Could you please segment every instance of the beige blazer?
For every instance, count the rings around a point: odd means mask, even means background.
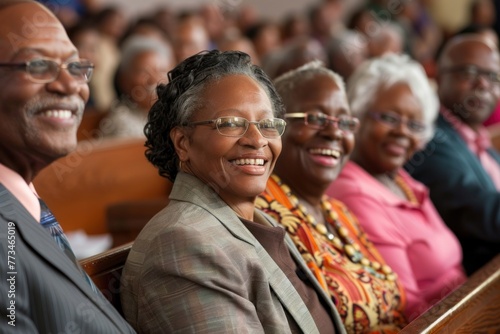
[[[170,197],[170,203],[147,224],[134,243],[122,275],[122,306],[126,318],[138,332],[217,333],[288,333],[294,332],[318,333],[314,320],[292,284],[260,244],[246,228],[231,208],[224,203],[213,189],[191,175],[180,173],[176,178]],[[338,334],[345,332],[336,310],[328,296],[320,289],[320,295],[329,303]],[[306,272],[310,272],[292,242],[292,254]],[[290,328],[285,309],[299,328]]]

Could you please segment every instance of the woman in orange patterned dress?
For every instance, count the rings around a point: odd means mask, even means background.
[[[257,207],[274,217],[286,229],[301,252],[308,265],[335,303],[349,333],[397,333],[406,323],[404,316],[405,297],[397,278],[362,231],[356,219],[342,203],[326,196],[325,191],[340,172],[354,146],[354,134],[358,125],[357,119],[351,116],[342,79],[335,73],[325,68],[319,62],[313,62],[285,74],[275,81],[276,87],[283,99],[286,109],[287,128],[282,138],[283,150],[276,165],[273,176],[269,179],[266,190],[256,201]]]

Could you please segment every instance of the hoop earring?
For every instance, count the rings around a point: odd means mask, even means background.
[[[179,160],[179,170],[182,171],[182,162],[183,161]]]

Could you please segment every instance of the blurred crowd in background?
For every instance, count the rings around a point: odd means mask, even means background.
[[[493,0],[444,1],[430,0],[380,0],[362,1],[353,9],[351,5],[347,14],[347,0],[319,0],[304,11],[284,14],[279,20],[264,19],[249,1],[236,6],[224,1],[208,1],[195,8],[187,10],[174,10],[166,5],[146,15],[132,18],[126,16],[123,7],[108,6],[97,0],[43,0],[64,23],[71,39],[80,51],[80,56],[90,60],[96,65],[91,85],[90,109],[114,114],[101,128],[105,134],[121,136],[141,136],[145,115],[154,101],[156,83],[167,80],[166,73],[182,60],[202,50],[213,49],[244,51],[273,78],[314,59],[318,59],[347,80],[353,70],[364,60],[389,52],[406,53],[422,64],[431,80],[435,73],[435,61],[443,43],[453,35],[470,32],[480,32],[498,46],[498,25],[496,21],[497,8]],[[135,122],[139,125],[134,128],[127,125]],[[133,110],[128,114],[122,110]]]

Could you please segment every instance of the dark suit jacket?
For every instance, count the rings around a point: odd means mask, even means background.
[[[463,264],[468,274],[474,272],[500,252],[500,194],[478,159],[468,148],[465,142],[455,130],[449,122],[439,115],[435,137],[427,144],[425,149],[415,154],[405,167],[412,176],[429,187],[431,199],[445,222],[458,237],[462,245],[464,256]],[[489,154],[500,164],[500,155],[491,148]]]
[[[1,183],[0,185],[0,333],[89,333],[93,334],[104,333],[134,333],[133,330],[103,296],[95,294],[84,279],[74,263],[62,252],[49,234],[28,212],[22,205]]]
[[[147,224],[135,241],[122,274],[122,305],[126,318],[140,332],[215,333],[291,333],[285,310],[295,321],[294,332],[318,333],[315,322],[300,296],[286,276],[240,220],[235,213],[210,187],[191,175],[178,173],[170,197],[170,203]],[[291,241],[287,239],[287,245],[292,247],[291,252],[298,264],[311,278],[320,296],[330,309],[338,333],[345,333],[341,320],[330,298],[319,286]]]

